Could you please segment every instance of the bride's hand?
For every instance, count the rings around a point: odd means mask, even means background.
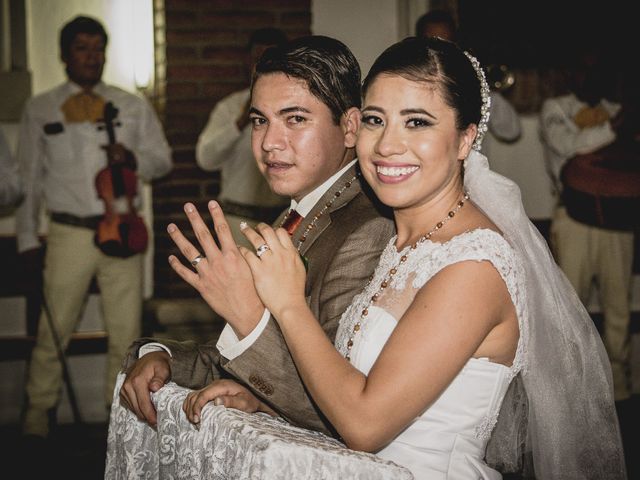
[[[242,232],[255,248],[255,253],[241,246],[241,251],[251,270],[257,292],[266,307],[277,319],[283,317],[283,312],[288,308],[306,305],[304,292],[306,273],[304,264],[288,233],[282,227],[274,231],[270,226],[260,222],[255,229],[245,225],[241,226]]]

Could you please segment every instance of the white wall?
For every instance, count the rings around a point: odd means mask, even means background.
[[[26,0],[27,16],[27,40],[28,64],[33,76],[33,93],[37,94],[65,81],[64,67],[60,60],[59,51],[59,33],[63,25],[77,15],[85,15],[94,17],[102,22],[109,36],[109,43],[107,49],[107,59],[103,77],[104,81],[130,91],[135,91],[134,71],[136,60],[136,47],[139,42],[138,34],[144,32],[152,38],[151,17],[140,17],[136,10],[141,4],[150,9],[151,0]],[[147,53],[152,59],[153,51]]]
[[[429,9],[430,0],[312,0],[312,23],[311,30],[313,34],[327,35],[342,41],[350,48],[360,63],[363,77],[367,74],[375,58],[387,47],[407,36],[414,34],[415,20]]]
[[[384,49],[399,40],[398,9],[398,2],[394,0],[350,0],[346,2],[342,0],[312,0],[312,33],[336,38],[346,44],[352,51],[358,60],[364,77],[375,59]]]

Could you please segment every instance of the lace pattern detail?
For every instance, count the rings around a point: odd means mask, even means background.
[[[119,374],[111,411],[108,439],[105,480],[132,478],[159,479],[229,479],[350,478],[385,479],[389,480],[413,478],[407,469],[372,454],[350,450],[336,440],[319,433],[295,427],[282,420],[261,413],[249,414],[234,409],[214,406],[211,402],[202,411],[200,430],[189,423],[182,411],[182,402],[190,391],[171,382],[152,395],[158,414],[157,432],[136,418],[134,414],[120,405],[118,393],[125,374]]]
[[[408,257],[407,261],[399,265],[393,280],[387,290],[401,291],[405,289],[409,280],[413,289],[420,289],[436,274],[446,266],[463,261],[471,260],[482,261],[487,260],[491,262],[504,280],[516,309],[519,324],[520,336],[514,361],[510,371],[513,377],[525,366],[526,360],[525,350],[528,334],[528,330],[523,283],[523,269],[513,250],[505,239],[496,232],[486,229],[477,229],[459,235],[442,244],[429,241],[422,242]],[[334,344],[343,355],[347,353],[346,343],[353,328],[359,317],[359,313],[367,304],[390,268],[399,264],[399,258],[408,252],[410,246],[398,252],[395,247],[395,235],[389,242],[383,253],[372,278],[363,291],[355,297],[352,303],[342,316]],[[362,327],[366,329],[366,322]]]
[[[409,288],[417,290],[421,288],[436,274],[448,265],[469,260],[490,261],[504,280],[516,310],[519,326],[520,336],[513,364],[509,369],[510,381],[526,366],[526,348],[528,336],[528,321],[525,297],[523,266],[508,242],[499,234],[489,229],[477,229],[459,235],[442,244],[428,241],[421,244],[408,256],[407,261],[399,265],[393,281],[386,290],[391,295]],[[338,349],[344,356],[347,352],[346,343],[353,328],[359,317],[359,313],[367,304],[390,268],[399,264],[399,258],[408,252],[408,247],[399,252],[395,247],[395,237],[390,240],[383,253],[371,281],[360,295],[356,297],[341,319],[335,342]],[[497,421],[500,403],[495,410],[488,413],[475,430],[477,438],[488,440]],[[362,325],[362,334],[356,341],[366,336],[367,322]]]
[[[497,422],[499,414],[501,402],[496,409],[489,414],[486,415],[479,424],[475,426],[474,431],[474,436],[479,439],[484,441],[488,441]]]

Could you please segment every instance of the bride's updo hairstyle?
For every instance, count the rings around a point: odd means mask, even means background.
[[[456,112],[456,125],[459,130],[464,130],[471,124],[479,125],[481,117],[482,103],[481,85],[476,72],[468,57],[455,43],[435,37],[424,38],[420,37],[408,37],[386,49],[375,61],[363,83],[362,94],[364,99],[371,84],[382,74],[397,75],[408,80],[424,84],[439,91],[446,104]]]

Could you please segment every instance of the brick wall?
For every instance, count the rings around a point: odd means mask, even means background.
[[[166,224],[175,221],[183,231],[191,230],[183,212],[183,203],[193,201],[201,212],[206,212],[206,202],[218,195],[219,173],[203,172],[195,163],[195,144],[216,102],[230,93],[245,87],[248,83],[245,48],[251,31],[257,28],[273,26],[283,29],[290,38],[310,33],[310,0],[156,0],[157,74],[158,79],[156,103],[160,108],[168,140],[173,150],[174,170],[169,176],[154,183],[155,281],[155,298],[182,298],[195,296],[195,292],[176,275],[168,264],[167,257],[171,253],[181,256],[166,232]]]

